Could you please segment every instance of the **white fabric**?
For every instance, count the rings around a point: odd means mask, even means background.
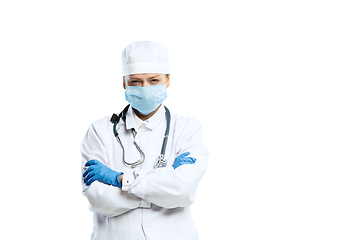
[[[134,169],[123,164],[122,157],[122,150],[115,138],[112,129],[112,124],[107,117],[92,123],[81,145],[82,161],[82,173],[86,170],[85,163],[92,159],[97,159],[117,172],[122,172],[127,176],[133,175],[134,181],[127,192],[115,187],[106,185],[96,181],[88,187],[83,183],[83,194],[88,200],[94,216],[94,228],[91,240],[110,239],[129,240],[133,239],[140,240],[150,239],[161,240],[198,240],[197,231],[191,216],[190,207],[194,201],[197,186],[207,168],[207,161],[208,153],[207,149],[202,143],[202,129],[198,121],[190,118],[184,118],[172,113],[170,131],[165,157],[169,163],[166,168],[154,169],[154,165],[160,152],[166,125],[165,109],[162,105],[154,116],[143,122],[137,118],[130,106],[127,115],[126,129],[122,119],[117,128],[125,148],[125,155],[128,162],[136,161],[141,156],[133,144],[134,138],[130,129],[134,127],[137,132],[135,139],[145,153],[146,157],[144,163]],[[190,156],[197,159],[196,163],[183,165],[174,170],[172,164],[176,157],[186,151],[190,152]]]
[[[123,174],[122,185],[122,191],[129,191],[131,186],[135,179],[135,175],[134,174],[130,174],[126,173],[128,174]]]
[[[123,50],[122,55],[122,76],[125,76],[133,74],[148,73],[152,73],[169,74],[169,60],[167,47],[164,45],[156,42],[148,41],[135,41],[129,45]]]

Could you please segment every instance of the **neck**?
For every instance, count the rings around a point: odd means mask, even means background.
[[[154,115],[162,105],[161,103],[160,106],[152,112],[151,113],[147,115],[143,115],[137,110],[133,108],[134,111],[137,116],[143,121],[147,120],[148,119]]]

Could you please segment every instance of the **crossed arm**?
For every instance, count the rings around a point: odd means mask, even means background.
[[[122,191],[121,187],[124,176],[121,172],[114,171],[107,166],[106,161],[108,154],[106,149],[93,127],[90,127],[85,137],[81,147],[81,151],[83,156],[82,174],[83,178],[83,193],[89,201],[92,211],[101,213],[106,216],[113,217],[142,206],[145,201],[156,205],[166,208],[184,207],[192,204],[195,198],[195,193],[198,183],[205,172],[207,167],[207,149],[201,143],[197,144],[197,138],[201,138],[202,131],[194,131],[194,136],[185,145],[181,147],[181,151],[188,151],[176,157],[173,165],[163,168],[148,170],[140,170],[134,182],[131,186],[128,192]]]

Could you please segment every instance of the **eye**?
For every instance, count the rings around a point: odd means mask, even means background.
[[[156,79],[153,79],[152,78],[151,83],[156,83],[160,80]]]

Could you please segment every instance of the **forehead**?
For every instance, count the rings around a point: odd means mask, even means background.
[[[144,73],[142,74],[134,74],[130,75],[130,79],[143,79],[154,78],[159,77],[163,74],[155,73]]]

